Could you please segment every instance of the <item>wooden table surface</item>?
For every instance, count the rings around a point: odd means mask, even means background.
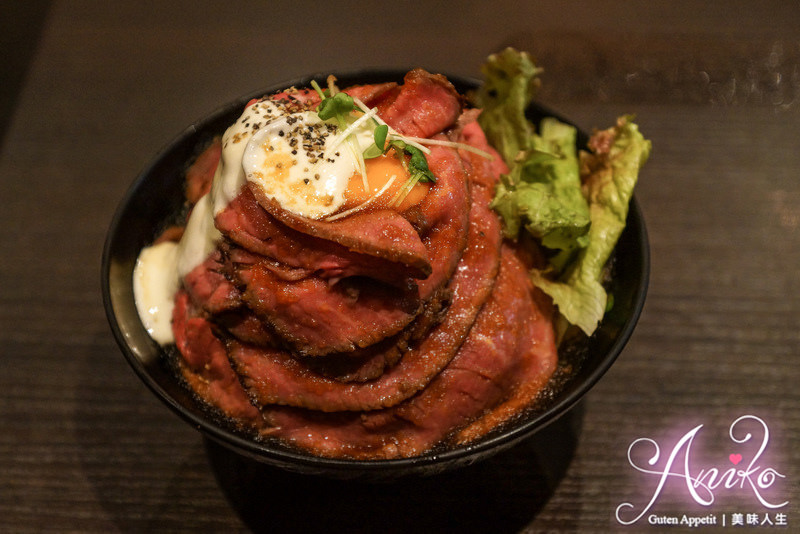
[[[473,532],[678,531],[649,523],[660,518],[714,517],[719,531],[798,531],[800,525],[800,102],[800,9],[796,2],[667,1],[497,2],[350,3],[57,1],[21,21],[31,30],[2,41],[7,70],[18,67],[5,89],[10,105],[0,160],[0,532],[246,532],[248,528],[277,532]],[[112,337],[100,298],[100,259],[106,230],[117,205],[136,175],[158,151],[190,123],[227,102],[262,87],[303,74],[373,66],[414,67],[476,77],[485,56],[508,45],[532,51],[546,71],[539,100],[586,129],[609,126],[619,114],[632,113],[655,147],[636,191],[649,231],[652,261],[648,299],[638,327],[620,358],[575,412],[541,436],[491,460],[445,476],[375,485],[306,478],[245,464],[210,445],[155,398],[126,364]],[[653,438],[663,452],[654,470],[690,430],[696,429],[690,454],[679,448],[675,474],[688,462],[693,474],[715,468],[733,477],[713,487],[714,503],[702,507],[676,474],[640,521],[626,528],[616,519],[619,505],[632,503],[620,516],[624,521],[643,511],[654,494],[658,477],[638,472],[628,460],[628,447],[639,438]],[[745,445],[727,435],[736,418],[756,415],[770,430],[764,454],[751,465],[759,432]],[[779,472],[769,488],[756,487],[754,468]],[[2,16],[19,16],[25,9],[0,8]]]

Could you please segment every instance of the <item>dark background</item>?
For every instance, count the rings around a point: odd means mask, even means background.
[[[668,527],[640,524],[625,530],[613,518],[620,502],[646,503],[654,484],[629,467],[625,451],[634,439],[651,436],[669,449],[681,435],[700,424],[697,466],[730,467],[726,457],[736,449],[726,434],[733,419],[754,413],[770,424],[769,464],[787,477],[775,484],[791,531],[798,527],[800,296],[800,10],[796,2],[693,1],[308,3],[260,2],[56,2],[5,2],[0,9],[0,127],[0,370],[0,530],[10,532],[247,531],[247,525],[278,531],[491,532],[660,531]],[[632,113],[655,147],[636,193],[649,229],[653,262],[649,295],[639,326],[621,357],[575,413],[539,437],[497,458],[447,476],[374,485],[308,479],[245,464],[208,445],[148,392],[121,357],[106,322],[100,296],[100,258],[106,229],[121,197],[148,160],[187,125],[226,102],[265,86],[304,74],[375,66],[432,70],[476,77],[486,55],[509,45],[531,51],[546,70],[538,100],[588,130],[610,125],[619,114]],[[655,505],[654,514],[765,513],[748,491],[720,491],[711,508],[698,507],[678,486]]]

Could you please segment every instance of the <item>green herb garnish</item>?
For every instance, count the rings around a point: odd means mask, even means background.
[[[391,147],[409,156],[409,161],[405,165],[414,182],[436,182],[435,175],[430,171],[425,154],[418,148],[404,141],[400,138],[391,138],[387,146],[387,138],[389,138],[389,125],[379,123],[373,119],[375,126],[373,134],[374,143],[365,149],[362,154],[363,159],[369,159],[384,155]],[[346,129],[350,113],[360,109],[351,96],[343,92],[339,92],[332,96],[328,96],[320,87],[316,81],[310,83],[322,100],[317,108],[317,114],[321,120],[335,119],[340,128]]]
[[[388,125],[384,124],[378,124],[374,131],[374,144],[369,147],[364,151],[363,156],[365,159],[369,159],[377,157],[385,153],[386,140],[388,135]]]
[[[353,111],[358,109],[352,97],[346,93],[340,92],[331,97],[326,95],[315,81],[312,81],[312,86],[319,94],[322,99],[317,109],[318,116],[323,120],[335,119],[341,128],[346,127],[348,115]]]
[[[425,155],[421,150],[401,140],[397,139],[390,142],[391,146],[411,156],[406,167],[413,180],[420,182],[436,182],[435,176],[429,169]]]

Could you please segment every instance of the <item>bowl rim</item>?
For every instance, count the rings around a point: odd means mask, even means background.
[[[387,472],[421,472],[434,466],[468,464],[491,452],[498,452],[539,431],[573,408],[596,384],[614,363],[633,333],[645,303],[650,275],[650,247],[644,218],[635,194],[630,203],[626,231],[635,233],[634,239],[641,249],[641,264],[638,275],[641,282],[635,289],[631,310],[608,351],[600,357],[600,361],[580,383],[565,394],[559,395],[541,411],[524,417],[524,422],[507,426],[473,443],[411,457],[388,459],[362,460],[316,456],[297,450],[276,446],[269,442],[260,442],[222,426],[211,417],[204,418],[183,406],[151,376],[142,360],[130,344],[128,334],[118,319],[114,304],[115,299],[111,274],[115,241],[122,230],[121,225],[126,207],[147,183],[148,178],[163,159],[189,136],[195,135],[252,99],[287,87],[308,85],[312,79],[326,79],[327,73],[307,75],[271,85],[228,102],[188,126],[156,153],[129,186],[116,208],[107,232],[102,255],[101,284],[104,309],[115,340],[132,369],[150,390],[175,413],[207,437],[252,459],[293,470],[315,473],[340,475],[353,470],[370,473]],[[401,79],[405,69],[368,68],[332,73],[340,79]],[[476,78],[443,73],[461,91],[475,88],[482,82]],[[551,116],[568,123],[573,123],[534,101],[530,106],[543,116]],[[577,127],[580,136],[587,136]]]

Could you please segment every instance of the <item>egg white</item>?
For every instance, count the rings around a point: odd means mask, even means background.
[[[259,188],[267,197],[276,201],[283,209],[308,218],[318,219],[334,213],[346,203],[345,192],[351,177],[359,171],[358,153],[361,143],[370,143],[369,131],[356,131],[345,141],[341,139],[342,132],[333,122],[321,120],[315,112],[304,111],[279,116],[262,125],[250,138],[242,156],[242,165],[247,181]]]

